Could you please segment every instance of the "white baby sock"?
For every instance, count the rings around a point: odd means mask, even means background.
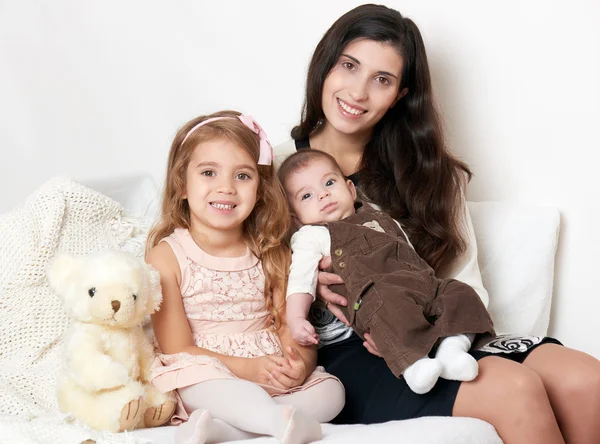
[[[435,359],[440,361],[442,366],[441,377],[445,379],[463,381],[470,381],[476,378],[478,374],[478,363],[468,352],[471,346],[474,335],[469,335],[462,334],[448,337],[442,340],[436,352]]]
[[[412,391],[418,394],[423,394],[429,392],[435,385],[442,372],[442,365],[438,360],[424,357],[414,363],[403,371],[403,376],[409,387]]]

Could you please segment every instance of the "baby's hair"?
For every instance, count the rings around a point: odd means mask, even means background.
[[[163,239],[168,236],[177,228],[191,229],[189,204],[185,198],[187,169],[194,150],[202,143],[218,139],[228,139],[247,151],[258,164],[260,152],[260,138],[237,118],[242,114],[235,111],[221,111],[213,114],[198,117],[183,125],[176,133],[169,154],[160,217],[149,233],[146,248],[146,254]],[[277,178],[273,165],[256,165],[259,174],[258,199],[253,210],[244,223],[244,235],[251,251],[260,259],[265,277],[265,296],[267,307],[277,328],[281,325],[280,307],[274,307],[273,298],[273,291],[285,292],[286,281],[290,258],[289,248],[285,242],[291,221],[288,204],[282,187]],[[212,121],[189,132],[201,122],[216,117],[232,117]]]
[[[341,176],[344,176],[335,158],[329,154],[325,152],[313,149],[302,149],[286,158],[279,168],[278,173],[279,180],[284,187],[290,175],[310,166],[315,161],[321,159],[329,161],[334,168],[339,172]]]

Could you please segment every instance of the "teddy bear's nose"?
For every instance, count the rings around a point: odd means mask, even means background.
[[[117,300],[112,300],[111,303],[113,310],[116,314],[120,308],[121,303]]]

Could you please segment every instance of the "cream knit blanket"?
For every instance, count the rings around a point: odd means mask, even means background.
[[[80,425],[72,423],[61,415],[56,404],[55,385],[61,359],[62,337],[68,325],[68,319],[59,299],[49,290],[45,277],[45,269],[48,261],[58,250],[78,255],[105,249],[125,249],[137,255],[143,254],[144,237],[148,233],[140,220],[125,217],[121,205],[109,198],[65,178],[54,178],[43,185],[20,207],[0,217],[0,443],[78,443],[89,438],[99,443],[129,443],[142,442],[126,434],[100,434]]]

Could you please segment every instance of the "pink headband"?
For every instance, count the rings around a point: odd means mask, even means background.
[[[247,127],[260,137],[260,151],[258,165],[271,165],[274,157],[273,149],[264,131],[250,115],[240,115],[236,117]],[[235,119],[235,117],[213,117],[205,120],[199,123],[189,130],[182,142],[182,144],[186,141],[190,134],[200,127],[215,121],[225,119]]]

